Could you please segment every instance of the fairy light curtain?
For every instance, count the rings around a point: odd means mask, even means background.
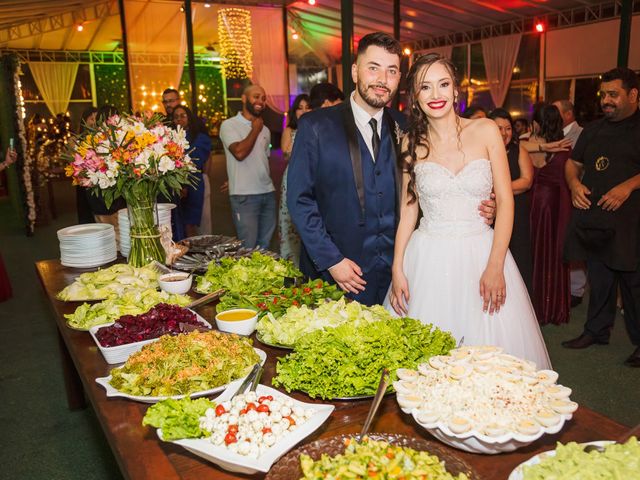
[[[50,113],[54,116],[60,113],[64,114],[67,110],[75,82],[79,64],[68,62],[28,62],[32,74],[37,87]]]

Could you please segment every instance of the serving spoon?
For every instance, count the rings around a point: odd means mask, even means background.
[[[361,441],[362,439],[368,432],[374,417],[377,411],[382,399],[385,394],[390,381],[390,374],[388,369],[384,368],[381,375],[377,390],[363,427],[359,435],[358,436],[358,440]]]
[[[620,444],[627,442],[626,441],[630,438],[635,435],[640,435],[640,423],[620,436],[619,435],[618,439],[614,442]],[[584,452],[588,453],[592,451],[604,452],[605,448],[601,446],[597,445],[586,445],[583,449]]]

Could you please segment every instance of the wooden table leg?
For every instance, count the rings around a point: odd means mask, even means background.
[[[82,383],[66,345],[62,336],[58,330],[57,334],[64,379],[69,410],[76,410],[85,408],[87,406]]]

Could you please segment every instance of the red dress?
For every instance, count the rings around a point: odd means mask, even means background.
[[[12,290],[10,281],[3,262],[1,254],[0,256],[0,302],[7,300],[12,297]]]
[[[550,323],[557,324],[568,323],[569,317],[571,296],[568,264],[563,261],[563,247],[567,225],[571,216],[571,196],[565,180],[564,167],[571,152],[560,152],[553,155],[544,167],[535,169],[535,175],[532,189],[530,221],[533,268],[533,295],[532,300],[539,323],[543,325]]]

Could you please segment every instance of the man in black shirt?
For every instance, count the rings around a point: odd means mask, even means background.
[[[640,367],[640,113],[638,109],[639,84],[637,75],[631,69],[617,68],[603,74],[600,92],[600,99],[604,117],[585,128],[574,148],[565,168],[566,179],[571,191],[574,209],[565,246],[565,255],[568,260],[586,260],[591,291],[584,334],[562,344],[568,348],[585,348],[595,344],[607,344],[615,316],[617,290],[619,285],[622,296],[626,329],[636,349],[624,363],[629,366]]]

